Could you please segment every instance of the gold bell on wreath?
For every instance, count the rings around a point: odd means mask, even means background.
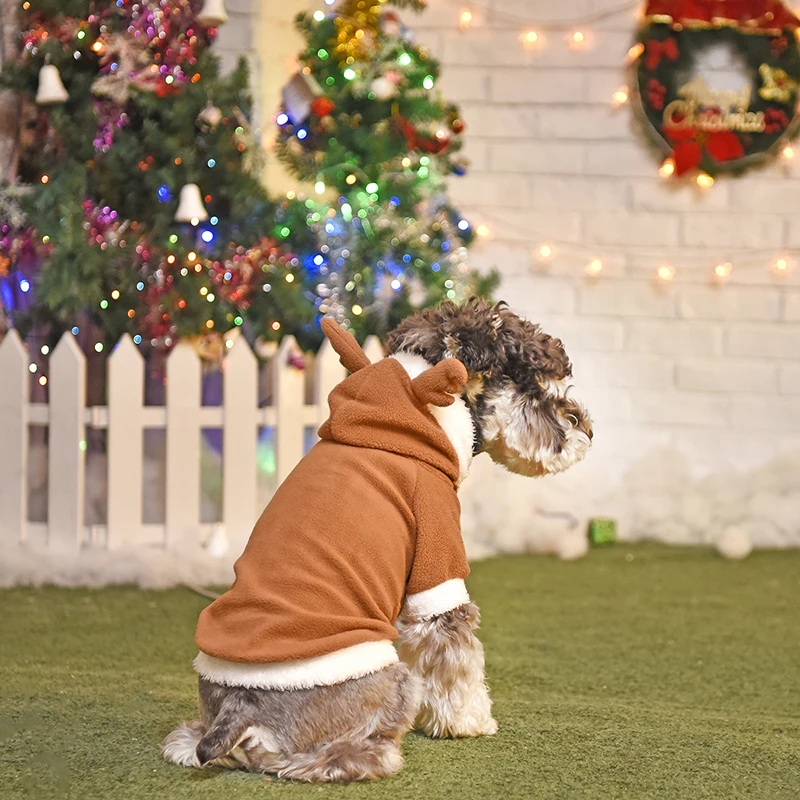
[[[207,27],[218,27],[224,24],[228,21],[228,15],[225,6],[224,0],[205,0],[202,8],[197,17],[198,22]]]
[[[54,65],[47,63],[40,68],[38,88],[35,100],[37,104],[44,105],[50,105],[62,103],[68,99],[69,95],[62,81],[58,68]]]
[[[200,221],[208,220],[208,214],[203,202],[198,185],[194,183],[187,184],[181,189],[178,208],[175,215],[176,222],[189,223],[196,226]]]

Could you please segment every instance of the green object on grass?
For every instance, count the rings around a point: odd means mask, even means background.
[[[617,541],[617,532],[616,521],[609,519],[592,519],[589,524],[589,538],[591,543],[595,545],[609,544]]]
[[[28,589],[0,590],[0,794],[2,800],[494,800],[796,800],[800,777],[800,694],[795,690],[800,641],[796,634],[800,587],[800,551],[758,552],[742,563],[730,564],[710,550],[643,545],[597,549],[575,563],[537,556],[504,557],[475,564],[467,585],[481,609],[488,678],[500,727],[497,736],[474,740],[433,741],[413,733],[404,742],[405,768],[395,777],[369,785],[316,787],[214,769],[195,771],[164,763],[159,743],[178,722],[195,716],[197,681],[191,667],[194,621],[207,600],[182,588],[168,591]]]

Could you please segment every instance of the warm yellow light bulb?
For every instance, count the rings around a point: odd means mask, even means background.
[[[345,178],[347,185],[351,185],[355,184],[357,179],[355,174],[350,174]]]
[[[787,260],[783,258],[778,258],[775,263],[775,270],[780,273],[785,272],[788,268],[788,264]]]
[[[795,154],[794,148],[790,145],[786,145],[782,151],[782,156],[788,160],[794,158]]]
[[[613,104],[616,108],[628,102],[629,97],[629,90],[628,86],[622,86],[612,95]]]
[[[120,296],[120,291],[115,289],[111,292],[111,296],[113,300],[118,300]]]
[[[537,45],[539,38],[539,36],[537,32],[533,30],[530,30],[522,35],[522,40],[523,44],[527,49],[531,49]]]
[[[719,279],[727,279],[731,275],[733,267],[730,262],[726,262],[717,265],[714,270],[715,276]]]
[[[574,31],[569,38],[569,44],[571,48],[576,49],[581,48],[585,43],[585,34],[581,31]]]
[[[352,306],[352,313],[357,316],[361,315],[363,311],[363,310],[362,306],[356,304]]]
[[[288,283],[292,283],[295,279],[294,275],[291,273],[287,273],[285,277],[286,282]]]
[[[553,249],[550,245],[544,244],[539,248],[539,254],[541,257],[546,259],[551,257],[553,253]]]
[[[669,178],[674,174],[675,170],[675,165],[673,159],[666,159],[659,170],[659,175],[663,178]]]
[[[637,43],[636,45],[632,46],[629,50],[627,54],[627,60],[629,64],[634,62],[639,59],[645,50],[645,45],[641,43]]]
[[[596,276],[601,272],[603,268],[603,262],[599,259],[594,259],[588,264],[586,269],[588,274]]]
[[[271,326],[273,330],[277,331],[280,329],[281,325],[278,321],[274,321]]]
[[[471,24],[473,19],[473,15],[471,11],[467,9],[461,11],[459,18],[459,25],[462,30],[469,28]]]
[[[674,268],[668,265],[663,265],[658,268],[657,273],[659,278],[665,281],[669,281],[673,279],[675,275],[675,271]]]
[[[699,173],[696,179],[697,185],[704,189],[710,188],[715,184],[714,178],[706,173]]]
[[[476,228],[476,232],[479,237],[487,237],[490,232],[489,228],[485,224],[481,224]]]

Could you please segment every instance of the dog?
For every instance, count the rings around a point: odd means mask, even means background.
[[[181,724],[162,744],[165,759],[184,766],[218,765],[313,782],[346,782],[390,776],[402,767],[401,738],[414,727],[435,738],[484,736],[497,732],[484,675],[484,651],[476,636],[480,613],[463,584],[469,570],[461,539],[457,490],[474,456],[482,452],[512,471],[534,477],[562,471],[585,457],[593,436],[589,413],[570,394],[571,365],[561,342],[501,305],[474,299],[462,305],[448,302],[410,317],[387,337],[388,357],[372,366],[352,336],[327,319],[322,327],[351,375],[330,394],[331,418],[320,428],[320,440],[282,485],[260,519],[237,566],[233,588],[202,612],[197,628],[200,721]]]

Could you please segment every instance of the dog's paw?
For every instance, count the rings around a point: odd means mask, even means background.
[[[431,738],[474,738],[493,735],[498,731],[498,723],[491,717],[483,717],[479,718],[463,716],[446,719],[430,717],[421,721],[422,730]]]

